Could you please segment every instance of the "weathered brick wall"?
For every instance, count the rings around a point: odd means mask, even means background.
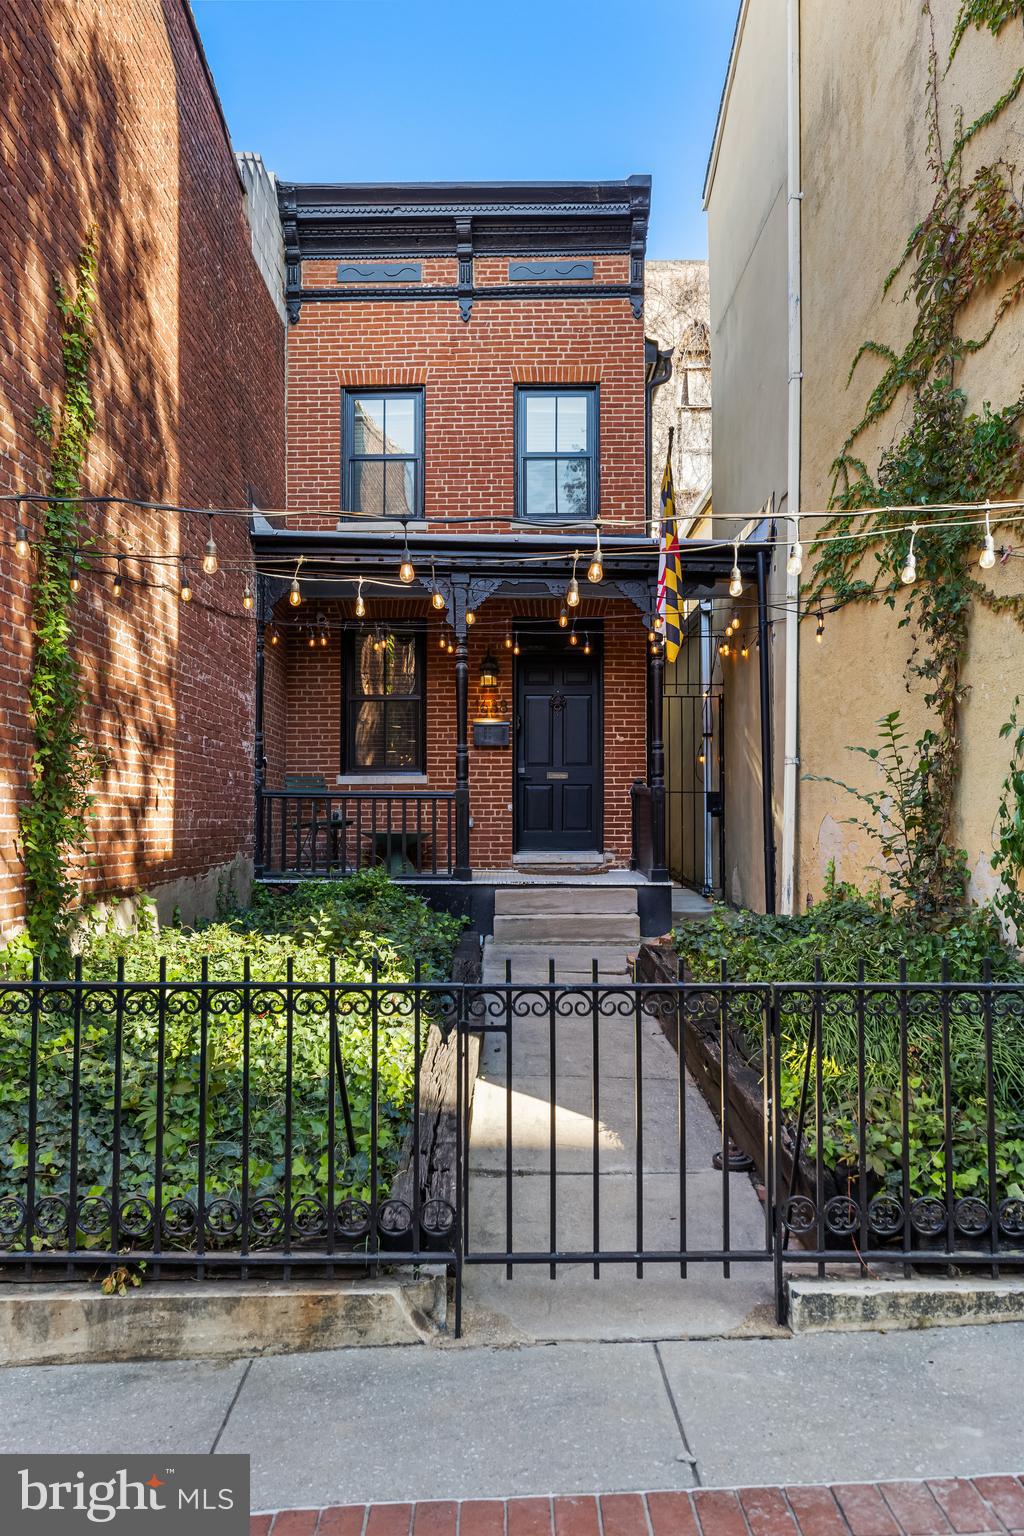
[[[201,505],[283,504],[283,326],[252,255],[241,184],[184,0],[0,0],[0,318],[5,357],[0,382],[0,492],[45,490],[46,450],[31,432],[36,408],[60,402],[61,368],[51,274],[70,276],[89,225],[98,227],[99,266],[93,389],[98,421],[83,479],[87,491]],[[217,525],[222,570],[213,578],[200,574],[205,518],[113,507],[90,515],[90,532],[100,550],[187,555],[196,598],[188,607],[177,602],[177,567],[126,559],[124,598],[113,600],[108,576],[87,575],[76,609],[77,644],[89,699],[87,733],[111,754],[111,767],[100,789],[94,859],[82,880],[90,893],[158,887],[224,864],[251,845],[254,620],[240,608],[248,541],[244,519]],[[25,699],[32,644],[28,565],[15,565],[8,547],[0,574],[0,597],[11,635],[0,650],[0,925],[10,932],[22,912],[21,872],[16,843],[16,804],[23,794],[31,746]],[[13,513],[3,508],[4,544],[12,539]]]
[[[268,786],[280,789],[284,773],[321,774],[331,790],[341,769],[342,686],[342,627],[352,616],[349,603],[318,602],[309,606],[314,619],[323,614],[330,631],[329,647],[309,649],[306,629],[282,615],[279,645],[272,647],[274,683],[267,693],[268,741],[284,742],[284,756],[268,751]],[[645,730],[646,654],[644,622],[637,610],[624,600],[587,599],[577,626],[581,632],[600,618],[604,639],[603,688],[604,737],[604,845],[622,866],[629,863],[631,836],[629,788],[634,778],[646,776]],[[454,788],[455,730],[454,658],[439,648],[439,638],[452,630],[421,603],[373,600],[368,622],[385,624],[406,619],[426,620],[426,733],[428,789],[447,790]],[[471,857],[476,868],[507,867],[513,853],[514,749],[476,748],[470,745],[470,783],[473,823]],[[478,670],[488,649],[499,659],[501,718],[513,718],[513,655],[503,644],[515,619],[557,621],[558,603],[532,600],[516,604],[493,598],[482,606],[469,636],[469,718],[481,713]],[[380,789],[401,788],[400,777],[382,780]]]

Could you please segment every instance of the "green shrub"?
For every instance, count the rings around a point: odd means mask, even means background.
[[[676,947],[694,981],[719,981],[724,963],[729,980],[797,985],[814,981],[817,965],[824,983],[855,983],[862,969],[867,984],[899,981],[902,961],[910,982],[940,982],[945,964],[951,982],[979,983],[987,960],[995,982],[1024,985],[1024,967],[1002,944],[998,920],[989,908],[971,908],[941,934],[917,924],[885,902],[830,881],[824,900],[804,914],[786,918],[717,909],[708,920],[684,924],[675,934]],[[954,1193],[987,1196],[988,1174],[986,1149],[988,1089],[985,1061],[985,1017],[979,993],[953,993],[949,1001],[949,1057]],[[899,1004],[894,994],[869,992],[864,1009],[865,1150],[871,1186],[901,1189],[903,1149]],[[942,1193],[945,1187],[942,1023],[938,994],[917,994],[909,1004],[906,1019],[907,1063],[910,1088],[907,1133],[912,1195]],[[852,994],[824,994],[821,1012],[822,1143],[825,1162],[840,1178],[855,1174],[860,1164],[857,1013]],[[1024,1186],[1024,994],[995,1006],[992,1019],[992,1100],[997,1126],[999,1195],[1019,1194]],[[805,1108],[806,1147],[818,1144],[814,1086],[817,1068],[810,993],[783,993],[779,1014],[782,1065],[781,1106],[791,1124],[797,1116],[809,1064],[810,1090]],[[760,1059],[762,1019],[758,1001],[737,995],[729,1012],[754,1062]]]
[[[163,963],[171,987],[208,978],[231,986],[210,992],[205,1120],[207,1198],[239,1197],[242,1172],[244,1030],[239,987],[248,964],[251,1005],[249,1044],[250,1195],[283,1196],[286,1172],[286,1075],[289,1004],[283,983],[290,969],[296,988],[292,1018],[292,1197],[325,1196],[328,1185],[329,1016],[326,995],[301,992],[301,985],[335,980],[355,985],[369,981],[375,956],[380,984],[378,1016],[378,1138],[382,1192],[393,1175],[412,1107],[415,1017],[410,1000],[386,987],[414,980],[441,981],[448,975],[462,920],[433,913],[424,902],[374,870],[342,882],[310,882],[282,896],[258,888],[251,907],[195,929],[141,925],[130,933],[96,932],[85,939],[81,957],[83,978],[102,983],[122,973],[139,988],[129,993],[123,1014],[120,1195],[153,1198],[157,1126],[158,977]],[[164,1199],[197,1199],[201,1044],[199,993],[184,989],[171,993],[165,1016]],[[37,1198],[68,1192],[70,1178],[74,1007],[72,990],[56,982],[44,996],[39,1023]],[[79,1196],[108,1197],[112,1175],[116,1014],[113,991],[86,994],[81,1017]],[[347,1157],[341,1107],[336,1099],[338,1161],[335,1172],[336,1196],[365,1196],[368,1191],[372,1069],[372,1022],[367,992],[348,999],[339,993],[337,1031],[355,1132],[356,1154]],[[0,1008],[0,1192],[23,1196],[28,1149],[30,1011],[27,994],[12,992]],[[17,943],[0,955],[0,968],[10,977],[24,976],[31,960]],[[423,1035],[431,1017],[429,1006],[420,1013]]]

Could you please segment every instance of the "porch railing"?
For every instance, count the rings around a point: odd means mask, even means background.
[[[453,792],[354,791],[328,792],[262,789],[257,800],[256,874],[265,878],[296,876],[343,877],[379,865],[396,877],[450,878],[456,865],[456,798]]]

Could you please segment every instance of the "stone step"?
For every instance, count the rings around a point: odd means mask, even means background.
[[[635,911],[631,914],[592,912],[563,915],[549,913],[494,916],[493,936],[497,944],[515,943],[532,945],[559,944],[583,947],[596,941],[605,944],[614,942],[640,944],[640,919]]]
[[[530,886],[497,888],[495,892],[495,915],[504,915],[609,913],[633,915],[637,912],[637,894],[635,886],[572,886],[540,887]]]

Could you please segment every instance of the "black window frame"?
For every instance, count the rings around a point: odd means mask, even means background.
[[[413,639],[416,644],[416,672],[418,691],[414,694],[366,694],[355,691],[356,671],[356,644],[358,640],[373,638],[370,629],[354,629],[346,631],[342,648],[342,696],[340,752],[342,776],[380,779],[425,776],[427,759],[426,708],[426,673],[427,651],[425,626],[412,624],[388,626],[388,634],[404,639]],[[383,766],[378,768],[360,766],[355,761],[354,727],[358,705],[367,702],[383,703],[385,720],[384,740],[387,744],[386,714],[388,699],[403,703],[414,702],[420,707],[417,736],[418,760],[415,766],[404,768]]]
[[[354,463],[413,463],[415,467],[415,485],[414,506],[409,518],[423,519],[424,513],[424,483],[425,469],[424,440],[425,392],[423,386],[395,386],[381,387],[344,387],[341,392],[341,510],[355,513],[359,510],[354,505],[354,484],[353,467]],[[391,398],[412,399],[414,403],[415,448],[413,454],[356,454],[354,450],[355,438],[354,404],[360,398]],[[358,513],[365,516],[377,516],[396,521],[404,520],[400,514],[383,512],[379,514]]]
[[[531,385],[516,385],[514,413],[515,451],[515,514],[518,521],[551,526],[582,521],[596,521],[599,515],[600,495],[600,466],[599,443],[600,393],[598,384],[580,385]],[[552,516],[530,514],[526,505],[526,484],[525,463],[531,459],[573,459],[586,458],[589,462],[589,505],[584,518],[567,516],[557,513]],[[586,454],[557,452],[526,453],[526,403],[528,399],[546,395],[582,397],[587,401],[588,450]]]

